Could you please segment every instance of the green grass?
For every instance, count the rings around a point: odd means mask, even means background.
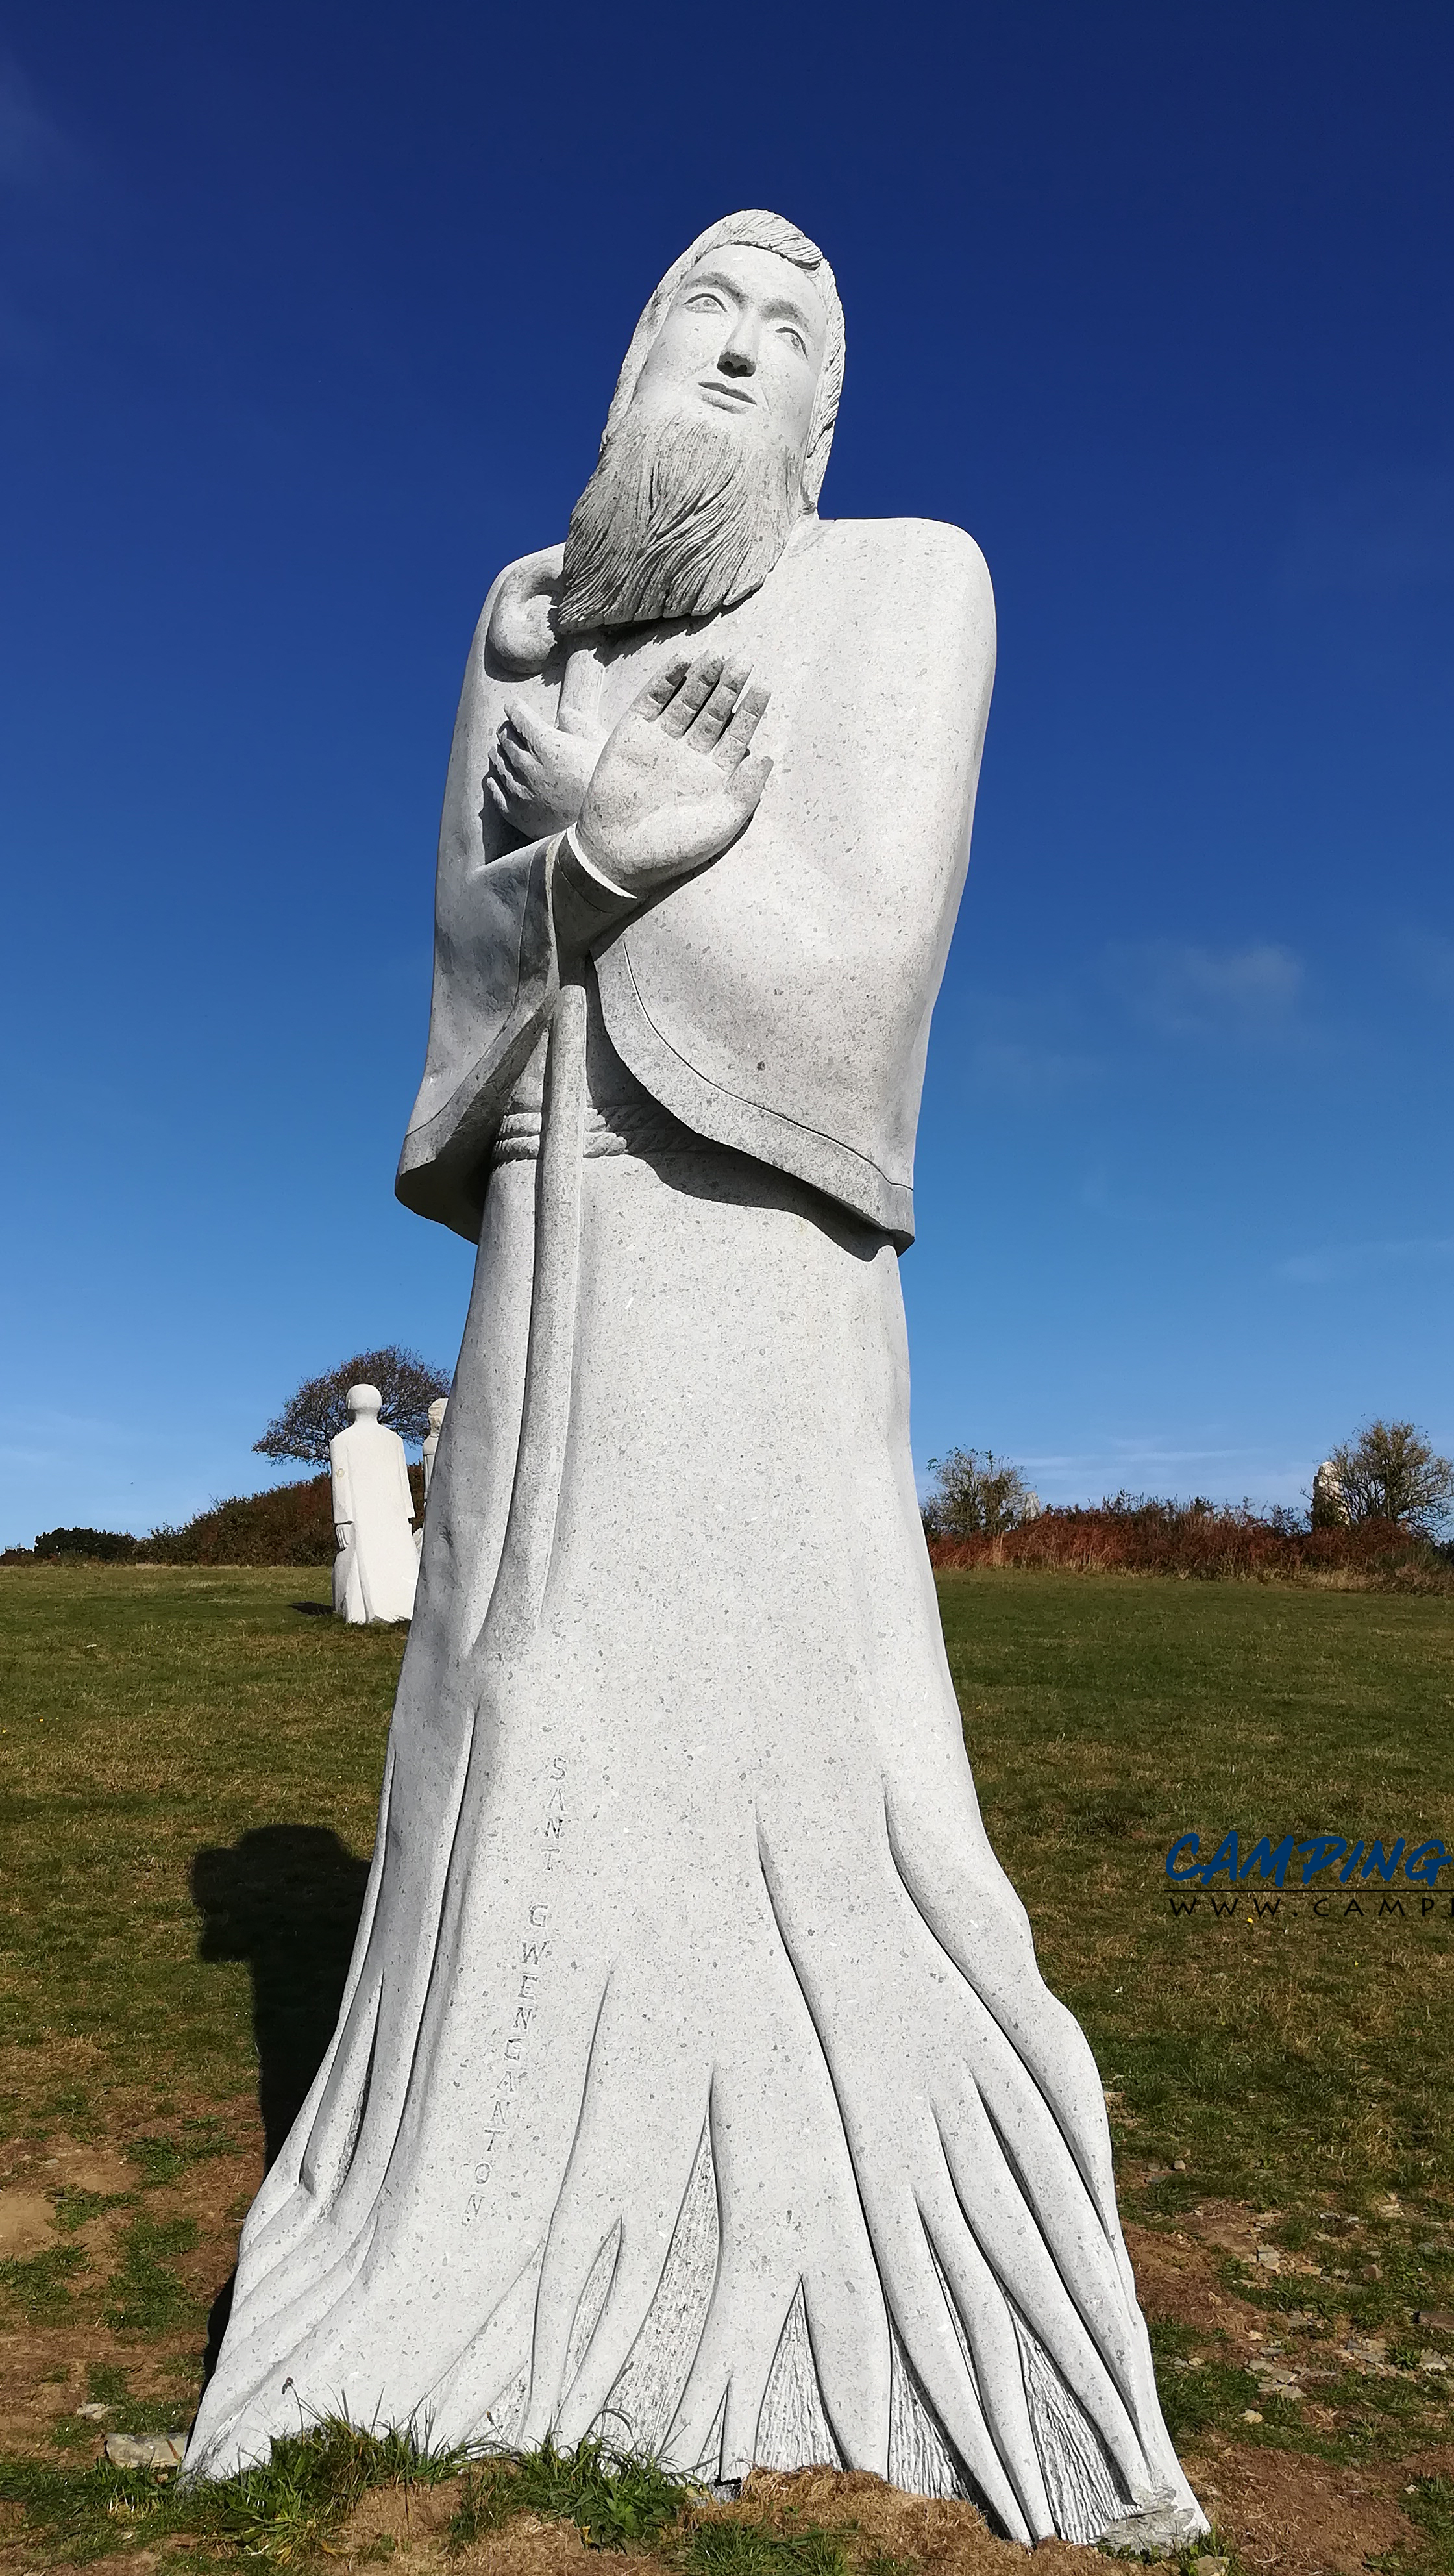
[[[1454,1838],[1454,1605],[1448,1599],[989,1571],[940,1577],[946,1639],[989,1834],[1030,1911],[1044,1973],[1086,2027],[1110,2092],[1125,2209],[1167,2232],[1194,2209],[1235,2202],[1263,2214],[1260,2242],[1319,2264],[1317,2276],[1216,2258],[1219,2289],[1251,2309],[1317,2405],[1264,2396],[1210,2313],[1195,2329],[1157,2327],[1158,2366],[1172,2429],[1189,2445],[1226,2440],[1343,2462],[1393,2461],[1449,2439],[1449,2406],[1422,2353],[1454,2346],[1412,2313],[1454,2307],[1454,1928],[1447,1891],[1427,1918],[1405,1883],[1405,1915],[1319,1922],[1295,1889],[1276,1914],[1172,1916],[1162,1858],[1175,1834],[1250,1831]],[[98,2430],[71,2411],[85,2392],[116,2430],[163,2428],[191,2411],[208,2302],[223,2283],[258,2157],[262,2126],[280,2138],[330,2031],[360,1897],[402,1635],[353,1631],[290,1606],[326,1598],[323,1573],[92,1567],[0,1570],[0,2114],[33,2191],[57,2148],[108,2156],[105,2173],[56,2165],[54,2246],[0,2264],[0,2326],[35,2351],[36,2439],[0,2480],[53,2557],[185,2533],[195,2556],[309,2557],[366,2485],[407,2470],[337,2432],[282,2453],[260,2483],[204,2510],[158,2479],[67,2462]],[[599,2547],[651,2545],[685,2568],[768,2576],[896,2576],[846,2532],[699,2517],[588,2447],[586,2456],[473,2466],[460,2495],[465,2519],[529,2510],[574,2521]],[[1454,2509],[1446,2481],[1409,2473],[1407,2507],[1423,2538],[1404,2571],[1454,2570]],[[1386,2340],[1389,2371],[1363,2377],[1334,2350],[1347,2325]],[[1330,2242],[1330,2212],[1363,2222]]]
[[[188,2323],[202,2323],[199,2303],[178,2278],[169,2259],[194,2248],[198,2240],[198,2227],[188,2216],[159,2220],[139,2211],[127,2228],[122,2241],[121,2258],[111,2282],[111,2297],[106,2313],[107,2321],[118,2333],[156,2336]]]
[[[466,2548],[522,2511],[575,2524],[591,2547],[615,2549],[652,2546],[677,2519],[693,2489],[649,2460],[615,2460],[599,2443],[587,2440],[572,2451],[558,2452],[549,2441],[535,2453],[507,2453],[482,2461],[468,2472],[449,2533],[453,2548]]]
[[[276,2566],[314,2561],[366,2492],[378,2486],[439,2484],[458,2476],[465,2462],[462,2452],[428,2454],[401,2436],[377,2436],[338,2421],[275,2443],[269,2465],[224,2482],[181,2488],[169,2473],[114,2469],[104,2462],[82,2470],[0,2461],[0,2503],[20,2504],[31,2528],[49,2541],[58,2556],[75,2564],[112,2553],[122,2537],[148,2547],[185,2534],[212,2543],[219,2554],[263,2559]]]
[[[71,2284],[74,2276],[87,2270],[86,2256],[74,2246],[59,2246],[28,2257],[0,2259],[0,2303],[32,2324],[64,2321],[71,2313]]]
[[[1404,1918],[1315,1921],[1309,1896],[1286,1890],[1279,1915],[1258,1917],[1244,1900],[1231,1918],[1172,1916],[1163,1859],[1174,1836],[1199,1829],[1206,1854],[1226,1830],[1454,1838],[1454,1605],[1445,1599],[993,1572],[939,1578],[946,1640],[989,1834],[1029,1910],[1045,1975],[1081,2019],[1115,2099],[1118,2140],[1133,2155],[1171,2168],[1154,2199],[1167,2212],[1217,2194],[1269,2207],[1328,2196],[1359,2210],[1378,2192],[1445,2192],[1454,2170],[1454,1935],[1448,1870],[1434,1912],[1422,1919],[1416,1890],[1403,1883]],[[1454,2247],[1417,2256],[1397,2226],[1383,2234],[1386,2301],[1449,2304]]]
[[[373,1827],[386,1729],[403,1641],[399,1631],[358,1631],[289,1606],[327,1600],[328,1576],[300,1570],[85,1569],[0,1570],[0,2123],[10,2134],[64,2127],[72,2136],[133,2140],[144,2184],[169,2180],[208,2133],[185,2132],[179,2114],[245,2098],[257,2081],[252,2008],[292,2026],[272,2030],[273,2057],[306,2054],[335,2000]],[[276,1995],[299,1935],[301,1907],[315,1957],[311,1985]],[[200,1866],[212,1911],[199,1920],[192,1877]],[[258,1829],[283,1828],[280,1840],[237,1850]],[[321,1878],[335,1902],[319,1921],[314,1897]]]
[[[723,2520],[697,2523],[679,2556],[679,2562],[696,2576],[796,2576],[844,2576],[852,2561],[850,2531],[813,2525],[785,2530],[768,2523]],[[859,2561],[864,2576],[887,2576],[898,2563],[880,2556]]]
[[[688,2576],[850,2576],[894,2576],[902,2562],[856,2549],[852,2524],[831,2529],[788,2515],[740,2520],[703,2516],[704,2491],[645,2460],[618,2459],[590,2440],[571,2451],[506,2452],[475,2461],[461,2449],[433,2452],[400,2435],[379,2436],[335,2420],[275,2443],[268,2465],[217,2484],[180,2487],[171,2473],[114,2469],[104,2462],[83,2470],[30,2462],[0,2462],[0,2503],[21,2506],[29,2529],[63,2562],[78,2564],[112,2554],[123,2539],[154,2551],[180,2539],[223,2561],[240,2556],[284,2569],[336,2555],[339,2531],[367,2492],[381,2488],[426,2489],[460,2481],[446,2536],[451,2552],[464,2552],[523,2514],[574,2524],[589,2548],[603,2552],[653,2551]]]

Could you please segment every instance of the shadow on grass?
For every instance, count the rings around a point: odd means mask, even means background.
[[[259,2099],[268,2165],[276,2159],[333,2035],[370,1864],[349,1851],[332,1829],[281,1823],[251,1830],[233,1846],[198,1850],[191,1867],[191,1892],[203,1921],[198,1952],[203,1961],[246,1961],[252,1977],[254,2033],[259,2062]]]
[[[268,2167],[281,2150],[333,2035],[362,1905],[369,1863],[351,1852],[332,1829],[280,1823],[252,1829],[231,1846],[203,1848],[195,1854],[190,1871],[191,1894],[202,1920],[198,1955],[208,1962],[245,1961],[251,1973],[259,2100]],[[210,2377],[231,2308],[233,2281],[226,2282],[209,2316],[204,2378]]]

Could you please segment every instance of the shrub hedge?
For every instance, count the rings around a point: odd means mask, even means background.
[[[218,1502],[183,1526],[158,1528],[141,1540],[130,1534],[77,1528],[40,1533],[32,1550],[9,1549],[0,1558],[0,1563],[106,1561],[207,1566],[331,1566],[335,1552],[329,1475],[324,1474],[302,1481],[284,1483],[257,1494]],[[414,1464],[409,1470],[416,1522],[422,1510],[422,1469]]]

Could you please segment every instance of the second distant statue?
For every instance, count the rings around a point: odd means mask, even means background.
[[[434,1462],[447,1410],[447,1398],[440,1397],[431,1402],[428,1409],[428,1431],[422,1443],[422,1460],[424,1495],[427,1504]]]
[[[419,1562],[413,1528],[413,1500],[403,1439],[379,1420],[382,1398],[377,1387],[361,1383],[347,1390],[348,1427],[329,1441],[333,1512],[338,1549],[333,1579],[334,1611],[353,1625],[411,1620]]]

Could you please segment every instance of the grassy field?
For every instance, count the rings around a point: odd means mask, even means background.
[[[1173,1912],[1162,1858],[1177,1834],[1267,1836],[1454,1837],[1454,1602],[1439,1598],[996,1572],[941,1577],[946,1640],[991,1837],[1029,1907],[1046,1976],[1082,2018],[1110,2089],[1125,2212],[1173,2429],[1235,2567],[1454,2570],[1454,2448],[1444,2395],[1454,2357],[1453,1871],[1430,1906],[1407,1880],[1284,1889],[1279,1909]],[[188,2530],[159,2493],[75,2480],[107,2431],[185,2422],[243,2210],[327,2039],[362,1888],[400,1635],[346,1630],[325,1615],[322,1573],[91,1567],[0,1571],[0,2454],[0,2564],[27,2569],[59,2555],[274,2546]],[[851,2480],[760,2505],[796,2566],[970,2568],[1010,2559],[946,2507],[895,2533]],[[670,2541],[682,2565],[745,2565],[751,2525],[727,2517]],[[408,2540],[408,2489],[399,2533],[376,2503],[328,2545],[360,2563]],[[512,2567],[535,2547],[578,2551],[585,2509],[508,2525]],[[454,2491],[410,2543],[443,2552],[466,2507]],[[463,2545],[500,2553],[477,2512]]]

